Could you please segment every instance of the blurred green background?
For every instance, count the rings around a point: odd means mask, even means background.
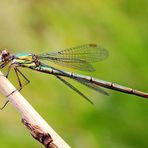
[[[99,0],[87,1],[81,0],[77,1],[73,0],[6,0],[4,1],[0,0],[0,49],[7,48],[12,52],[21,53],[19,52],[40,53],[67,48],[87,43],[99,43],[109,51],[110,55],[108,59],[102,62],[95,64],[97,71],[93,73],[87,73],[76,71],[75,72],[93,76],[102,79],[107,80],[148,92],[148,8],[148,0]],[[50,125],[56,130],[67,143],[73,147],[79,148],[83,147],[88,148],[148,148],[148,101],[142,98],[121,93],[109,90],[110,96],[108,97],[101,95],[75,83],[72,83],[89,96],[95,103],[94,107],[91,105],[80,96],[68,88],[52,76],[36,72],[26,69],[22,69],[23,73],[28,77],[31,83],[22,90],[21,92]],[[0,148],[8,148],[12,147],[19,148],[33,147],[38,148],[42,147],[37,141],[33,140],[24,127],[20,122],[20,115],[10,103],[4,110],[0,112]],[[10,78],[13,84],[17,85],[13,69]],[[0,98],[1,106],[5,100],[5,98],[1,93]],[[73,71],[70,68],[65,70]]]

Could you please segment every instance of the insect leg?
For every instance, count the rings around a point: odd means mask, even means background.
[[[9,100],[7,100],[4,105],[0,108],[0,110],[3,110],[5,107],[9,102]]]
[[[16,73],[16,77],[17,76],[20,88],[18,89],[19,91],[26,85],[30,83],[30,82],[26,76],[17,68],[15,67],[14,69]],[[26,80],[26,83],[24,84],[22,84],[19,76],[18,73]]]
[[[13,91],[8,95],[7,96],[7,97],[14,93],[14,92],[19,91],[26,85],[30,83],[30,82],[26,76],[16,67],[14,67],[15,72],[18,80],[19,86],[19,88]],[[20,79],[19,74],[26,80],[26,83],[24,84],[23,85]]]
[[[6,76],[4,77],[8,78],[9,73],[11,69],[12,65],[9,65],[8,69],[5,75],[2,76]],[[0,106],[0,110],[3,110],[5,107],[9,102],[9,100],[7,100],[1,108]]]

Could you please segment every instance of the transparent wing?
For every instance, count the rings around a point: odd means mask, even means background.
[[[86,80],[78,78],[73,78],[73,79],[82,84],[100,93],[104,95],[110,95],[100,87]]]
[[[97,44],[86,44],[84,45],[83,45],[67,49],[59,51],[60,52],[52,52],[38,55],[38,58],[42,60],[48,60],[55,63],[60,65],[63,66],[80,70],[85,71],[95,71],[94,67],[89,63],[96,62],[100,61],[104,59],[108,56],[108,51],[99,45]]]
[[[60,76],[56,76],[56,77],[69,87],[72,89],[84,98],[92,104],[94,103],[85,95],[81,92],[75,87],[71,84],[61,77]]]

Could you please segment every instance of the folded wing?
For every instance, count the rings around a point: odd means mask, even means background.
[[[42,60],[47,60],[55,63],[56,64],[70,68],[72,68],[84,71],[91,71],[89,72],[95,71],[95,68],[89,63],[97,62],[105,59],[108,55],[108,51],[99,45],[97,44],[86,44],[84,45],[83,45],[67,49],[59,51],[60,52],[51,52],[43,54],[38,55],[38,58]]]

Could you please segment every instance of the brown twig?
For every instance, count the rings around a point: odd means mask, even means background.
[[[0,91],[6,96],[8,96],[8,99],[20,113],[21,114],[22,122],[27,128],[33,137],[45,146],[45,148],[70,148],[70,146],[54,131],[47,123],[35,110],[26,100],[18,91],[15,91],[17,89],[11,84],[7,78],[3,76],[3,75],[0,70]],[[15,92],[13,93],[12,93],[13,91]],[[9,95],[10,94],[12,95]]]

